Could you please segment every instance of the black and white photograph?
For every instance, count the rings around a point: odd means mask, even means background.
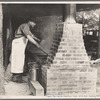
[[[87,2],[72,2],[58,3],[60,2],[52,3],[38,3],[34,2],[30,3],[18,3],[1,2],[0,5],[0,98],[7,97],[20,97],[40,98],[38,97],[47,98],[51,98],[55,97],[60,98],[96,98],[94,97],[100,98],[100,2],[93,2],[95,3]]]

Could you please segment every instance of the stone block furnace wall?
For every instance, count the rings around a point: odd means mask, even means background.
[[[80,24],[73,24],[61,23],[64,25],[63,29],[61,29],[62,27],[62,25],[56,25],[61,27],[55,28],[57,29],[58,36],[55,36],[52,47],[51,48],[51,54],[48,58],[48,62],[50,60],[52,64],[49,67],[49,69],[46,65],[42,67],[42,79],[41,83],[45,89],[46,96],[47,95],[61,95],[65,96],[72,95],[94,95],[96,92],[97,71],[96,69],[90,67],[89,59],[85,49],[84,43],[82,35],[82,25]],[[62,33],[61,30],[64,31]]]

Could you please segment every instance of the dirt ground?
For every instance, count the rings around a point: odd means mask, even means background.
[[[28,77],[26,76],[22,78],[24,79],[23,80],[27,82],[23,83],[18,83],[10,81],[8,82],[5,81],[5,95],[14,95],[12,96],[16,95],[14,96],[18,95],[25,96],[31,95],[31,93],[29,89],[28,82]]]
[[[10,72],[11,68],[10,64],[9,64],[6,70],[5,75],[5,95],[25,95],[23,96],[28,95],[30,95],[31,94],[28,86],[28,76],[23,76],[23,80],[27,82],[23,83],[18,83],[10,81],[12,77],[12,73]]]

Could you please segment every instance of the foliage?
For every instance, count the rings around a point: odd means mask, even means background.
[[[84,11],[77,12],[76,17],[77,22],[83,24],[83,25],[87,25],[87,29],[90,30],[98,30],[99,28],[99,17],[100,9],[94,9],[96,10]]]

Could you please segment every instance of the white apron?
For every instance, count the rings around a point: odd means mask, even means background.
[[[11,58],[11,72],[14,73],[23,73],[24,68],[25,54],[25,50],[28,40],[28,39],[23,36],[23,37],[15,39],[12,41],[12,45]]]

